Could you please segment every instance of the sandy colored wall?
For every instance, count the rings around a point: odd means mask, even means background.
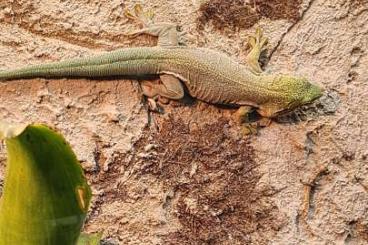
[[[157,13],[155,20],[177,22],[186,33],[186,45],[208,47],[225,52],[237,59],[245,61],[247,37],[259,24],[270,38],[267,71],[288,73],[306,76],[335,94],[336,112],[332,114],[322,114],[304,121],[273,124],[251,138],[242,137],[231,115],[234,111],[199,102],[186,103],[174,102],[164,106],[165,114],[153,114],[150,123],[135,80],[40,79],[12,81],[0,84],[0,117],[19,122],[44,122],[59,128],[73,146],[86,171],[94,192],[93,204],[85,229],[90,232],[104,230],[104,241],[111,244],[368,244],[368,41],[368,0],[250,1],[234,0],[198,1],[194,0],[174,1],[153,0],[140,2]],[[138,27],[123,16],[124,7],[132,7],[138,1],[106,0],[1,0],[0,5],[0,69],[5,69],[94,54],[122,47],[155,45],[155,39],[143,36],[133,40],[126,38],[123,33]],[[5,152],[2,148],[1,160],[5,164]]]

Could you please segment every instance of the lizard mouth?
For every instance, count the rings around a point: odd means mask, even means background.
[[[312,85],[311,86],[306,94],[301,101],[296,101],[290,102],[286,108],[276,112],[275,117],[281,117],[290,115],[299,111],[308,110],[311,108],[315,108],[318,103],[319,99],[324,95],[324,89],[321,88],[315,85],[310,84]]]
[[[304,96],[303,97],[301,105],[304,105],[309,104],[313,102],[317,99],[324,95],[325,89],[316,85],[312,84],[310,84],[310,85],[305,92]]]
[[[329,115],[335,113],[340,103],[340,99],[337,93],[333,91],[326,91],[323,95],[315,99],[311,102],[298,107],[293,110],[285,111],[275,117],[275,120],[279,123],[294,123],[302,121],[306,121],[310,119],[317,118],[318,116]]]

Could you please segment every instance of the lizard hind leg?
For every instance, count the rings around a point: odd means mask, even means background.
[[[164,97],[168,99],[177,100],[182,99],[184,96],[184,88],[182,83],[178,78],[173,75],[169,74],[163,74],[159,76],[162,83],[158,92],[160,96]]]
[[[255,34],[249,37],[248,44],[251,48],[251,50],[247,56],[246,61],[249,67],[253,72],[258,74],[262,72],[262,70],[259,63],[259,58],[261,54],[266,48],[267,42],[268,44],[268,39],[263,36],[263,31],[258,27],[257,26]]]
[[[150,104],[150,108],[156,111],[158,107],[155,102],[158,100],[163,104],[167,104],[171,100],[178,100],[184,98],[184,89],[183,85],[179,79],[173,75],[169,74],[161,74],[160,77],[160,81],[149,81],[147,80],[139,82],[142,89],[143,94],[147,97]]]
[[[142,34],[146,34],[158,37],[158,46],[179,46],[179,38],[177,25],[170,23],[163,22],[161,23],[154,23],[153,21],[154,13],[151,11],[144,11],[141,5],[137,4],[134,8],[134,13],[126,8],[124,15],[129,19],[131,19],[141,24],[143,27],[142,29],[131,32],[125,35],[134,37]]]

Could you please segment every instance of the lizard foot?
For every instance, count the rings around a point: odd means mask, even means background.
[[[260,128],[269,126],[272,122],[270,118],[260,117],[259,113],[258,115],[255,109],[249,106],[241,106],[237,111],[235,114],[235,118],[237,121],[241,126],[241,131],[243,135],[257,135],[259,131]]]
[[[239,124],[248,123],[251,121],[251,114],[256,110],[250,106],[241,106],[235,113],[235,119]]]
[[[180,41],[181,44],[183,41],[182,35],[179,35],[178,28],[176,24],[163,22],[161,23],[154,23],[153,19],[154,15],[153,11],[144,11],[141,5],[137,4],[134,8],[134,14],[130,9],[125,9],[124,15],[129,19],[136,21],[142,25],[142,28],[125,34],[124,35],[131,37],[135,37],[142,34],[146,34],[158,37],[158,46],[178,46]]]
[[[248,42],[249,47],[250,46],[251,50],[247,56],[246,60],[252,71],[256,73],[260,73],[263,71],[262,70],[259,64],[259,58],[261,54],[265,49],[266,51],[266,46],[268,42],[268,38],[264,37],[261,28],[257,27],[256,30],[255,34],[250,36]]]
[[[153,112],[162,113],[163,113],[163,109],[157,102],[155,98],[147,98],[148,106],[148,110]]]
[[[152,24],[153,23],[154,13],[152,10],[144,11],[142,6],[140,4],[136,4],[133,8],[134,12],[133,14],[132,11],[128,9],[125,9],[124,11],[124,15],[129,19],[136,21],[141,24],[144,26],[142,27],[146,27]]]
[[[257,27],[256,30],[255,34],[251,35],[249,38],[248,42],[249,46],[253,49],[256,49],[260,51],[261,52],[265,50],[268,42],[268,38],[264,37],[263,32],[263,30],[259,27]]]
[[[270,125],[272,121],[268,118],[263,118],[258,121],[254,122],[244,123],[241,124],[241,133],[244,135],[258,135],[260,128],[266,127]]]
[[[257,135],[259,130],[257,126],[257,125],[250,123],[248,124],[242,124],[241,127],[241,134],[244,135]]]
[[[236,111],[235,115],[235,119],[240,125],[241,129],[241,133],[244,135],[256,135],[258,132],[258,128],[256,123],[252,121],[251,114],[255,111],[253,110],[255,109],[250,106],[242,106]]]
[[[154,112],[163,113],[163,109],[161,105],[164,104],[168,104],[169,102],[169,98],[164,97],[166,96],[161,95],[161,91],[165,91],[161,82],[162,81],[143,80],[139,82],[140,88],[140,89],[143,94],[145,97],[148,104],[148,110]]]

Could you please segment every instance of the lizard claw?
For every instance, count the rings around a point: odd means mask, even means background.
[[[267,42],[268,44],[268,39],[263,36],[263,32],[260,27],[257,27],[255,33],[249,37],[248,44],[248,45],[251,49],[247,56],[247,63],[249,66],[250,70],[257,74],[261,73],[262,69],[259,63],[259,59],[261,55],[266,48]]]
[[[270,125],[271,123],[271,119],[267,118],[261,118],[256,112],[255,114],[255,109],[249,106],[241,106],[234,115],[236,120],[237,120],[240,125],[241,129],[241,133],[244,135],[258,135],[260,127],[261,128],[266,127]]]
[[[140,4],[136,4],[133,8],[134,12],[133,14],[132,11],[126,8],[124,11],[124,12],[125,17],[134,21],[136,21],[141,24],[145,27],[150,25],[153,23],[154,13],[152,10],[144,11],[142,6]]]
[[[186,44],[188,41],[188,33],[185,31],[181,31],[183,32],[178,32],[178,41],[179,45],[186,46]]]
[[[242,124],[241,127],[241,134],[245,136],[250,135],[258,135],[259,129],[257,125],[249,123],[250,124]]]
[[[271,123],[272,122],[271,119],[267,118],[262,118],[258,121],[252,122],[243,122],[241,125],[241,133],[244,135],[258,135],[261,128],[268,127]]]
[[[148,106],[148,110],[154,112],[156,112],[162,114],[164,112],[163,109],[156,100],[157,99],[151,98],[147,98]]]
[[[257,27],[255,33],[256,34],[251,35],[249,38],[248,42],[249,46],[253,49],[255,48],[260,50],[261,51],[265,50],[268,42],[268,38],[264,37],[264,35],[263,30],[259,27]]]
[[[151,21],[153,20],[154,16],[154,12],[151,10],[144,11],[142,5],[138,4],[137,3],[134,7],[135,15],[139,18],[143,18],[143,17]]]

